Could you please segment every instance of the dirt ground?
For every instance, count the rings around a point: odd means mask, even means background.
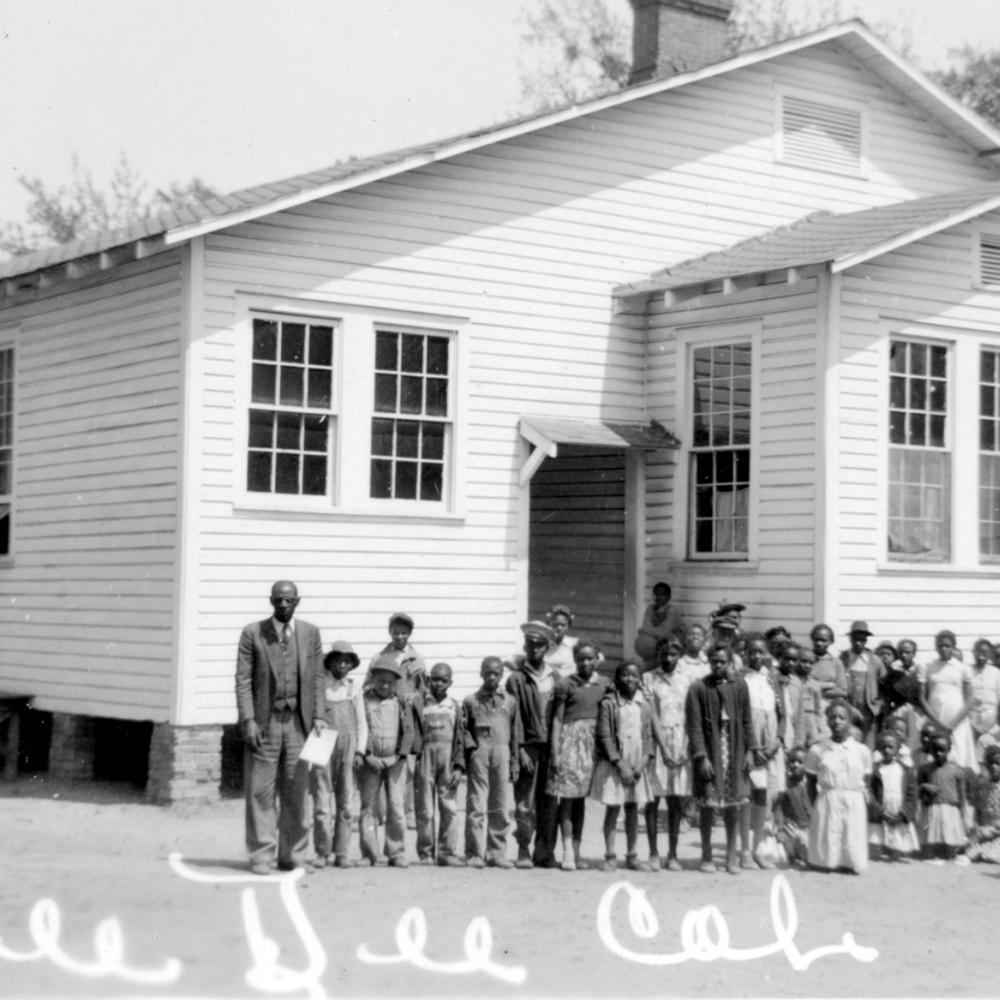
[[[617,997],[632,996],[785,997],[996,996],[999,991],[993,964],[998,867],[874,864],[860,877],[796,871],[772,872],[707,875],[696,872],[696,833],[683,835],[684,873],[517,871],[385,867],[254,878],[245,870],[241,799],[186,810],[146,805],[137,791],[110,783],[64,785],[25,775],[0,787],[0,994],[9,997],[207,997],[300,996]],[[600,854],[600,807],[589,805],[584,852],[595,867]],[[844,936],[850,933],[856,946],[845,952]],[[829,945],[833,953],[808,953]]]

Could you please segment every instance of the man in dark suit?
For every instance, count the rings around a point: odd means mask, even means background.
[[[236,675],[236,692],[239,722],[246,747],[246,842],[253,873],[269,874],[277,850],[278,867],[285,870],[305,866],[309,843],[308,816],[308,765],[298,760],[310,727],[324,729],[324,678],[319,630],[312,624],[293,618],[299,599],[295,583],[278,580],[271,589],[272,617],[245,627],[240,637]],[[280,800],[280,821],[276,817],[275,796]]]

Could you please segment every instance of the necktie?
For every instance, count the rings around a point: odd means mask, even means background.
[[[290,640],[291,630],[290,625],[286,623],[282,626],[281,643],[283,646],[287,646]]]

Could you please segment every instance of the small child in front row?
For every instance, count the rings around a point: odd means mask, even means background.
[[[603,870],[614,871],[616,867],[615,834],[618,816],[624,804],[626,843],[626,868],[639,871],[650,871],[649,864],[638,860],[636,850],[638,831],[638,809],[650,800],[650,790],[646,771],[652,762],[655,750],[651,712],[646,703],[636,698],[640,683],[640,667],[626,660],[615,671],[615,690],[604,697],[599,706],[596,733],[596,763],[590,796],[606,806],[603,828],[606,852]]]
[[[984,765],[987,773],[981,776],[976,789],[975,815],[976,825],[973,836],[973,845],[969,848],[967,855],[971,861],[1000,863],[1000,746],[990,745],[984,752]]]
[[[515,698],[499,689],[504,665],[499,657],[489,656],[482,661],[480,671],[482,684],[478,691],[466,697],[462,704],[462,726],[466,755],[467,795],[466,812],[466,863],[469,868],[482,868],[486,865],[503,869],[512,869],[513,863],[507,856],[507,833],[510,826],[507,807],[508,789],[518,778],[519,754],[523,738],[520,718]]]
[[[948,859],[960,864],[969,864],[968,858],[958,852],[967,842],[964,820],[967,800],[966,773],[958,764],[948,759],[951,749],[951,737],[943,732],[939,732],[930,739],[933,762],[923,765],[919,775],[919,796],[925,807],[925,848],[931,863],[942,864]]]
[[[887,861],[909,862],[911,857],[919,852],[919,843],[913,822],[917,811],[917,790],[916,779],[912,768],[906,766],[901,759],[899,739],[891,729],[884,729],[877,738],[876,745],[879,758],[874,764],[868,806],[869,828],[869,842],[873,849],[873,855]]]
[[[404,842],[406,824],[404,803],[408,769],[408,757],[413,751],[414,736],[411,705],[396,693],[396,687],[404,672],[393,656],[382,654],[372,663],[364,701],[369,737],[358,772],[361,800],[360,836],[363,864],[376,865],[378,857],[377,819],[380,789],[385,788],[386,806],[384,852],[391,867],[408,868]]]
[[[416,763],[414,781],[417,833],[417,851],[420,862],[426,864],[436,861],[439,866],[460,866],[461,861],[457,854],[458,834],[456,797],[459,783],[464,770],[464,739],[460,706],[447,692],[452,683],[451,665],[442,662],[434,665],[430,672],[426,688],[412,696],[411,703],[414,715]],[[438,816],[438,831],[434,829],[435,803]]]
[[[355,776],[356,757],[362,757],[368,742],[368,729],[361,682],[348,675],[359,666],[359,658],[349,643],[338,639],[324,658],[325,678],[325,716],[327,725],[338,734],[331,759],[324,767],[315,767],[310,770],[310,788],[313,800],[315,867],[325,868],[332,850],[334,865],[346,869],[355,866],[349,856],[352,822],[352,805],[356,787]],[[331,818],[334,832],[331,841]]]
[[[776,796],[773,811],[777,838],[785,850],[789,864],[808,864],[808,849],[809,831],[813,810],[805,779],[806,749],[797,745],[788,752],[786,760],[786,788]]]

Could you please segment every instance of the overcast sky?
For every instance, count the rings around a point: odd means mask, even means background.
[[[68,179],[73,151],[100,181],[107,177],[120,151],[155,185],[197,176],[221,190],[229,190],[332,164],[335,160],[443,137],[505,118],[520,111],[519,56],[523,26],[517,17],[525,0],[0,0],[0,219],[20,220],[27,199],[15,180],[20,173],[60,184]],[[942,64],[948,49],[967,43],[1000,49],[1000,2],[996,0],[857,0],[858,11],[871,23],[906,20],[913,34],[914,56],[926,65]],[[610,1],[627,12],[627,0]]]

